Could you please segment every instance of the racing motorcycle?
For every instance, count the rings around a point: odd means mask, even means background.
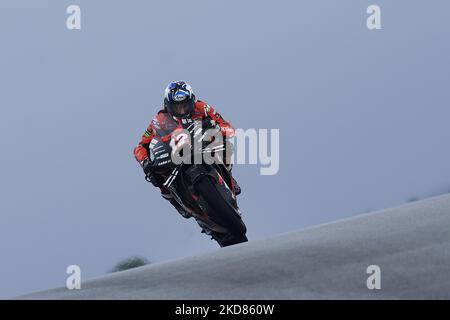
[[[214,143],[214,136],[209,139],[204,139],[215,127],[211,122],[197,121],[190,119],[175,119],[169,116],[160,115],[159,119],[153,121],[156,134],[149,145],[149,158],[153,162],[152,171],[148,174],[156,173],[164,177],[165,181],[163,186],[168,189],[176,201],[190,216],[194,218],[202,229],[202,233],[210,236],[222,247],[248,241],[246,234],[247,229],[238,206],[234,189],[233,179],[225,164],[221,155],[226,148],[224,143]],[[200,155],[202,159],[206,155],[217,160],[210,163],[203,161],[196,161]],[[173,156],[177,154],[182,156],[183,161],[177,164]]]

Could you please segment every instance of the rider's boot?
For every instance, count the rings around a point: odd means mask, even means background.
[[[241,193],[241,189],[239,185],[235,179],[234,178],[231,171],[232,171],[232,164],[230,164],[226,166],[226,167],[230,174],[232,179],[232,183],[234,188],[234,191],[235,195],[239,195]]]

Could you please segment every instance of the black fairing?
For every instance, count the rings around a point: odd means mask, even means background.
[[[232,185],[232,180],[231,175],[224,165],[219,163],[207,164],[208,163],[194,164],[196,163],[177,165],[171,161],[171,155],[172,152],[169,141],[165,142],[160,137],[156,137],[149,143],[149,152],[150,158],[154,163],[155,172],[162,175],[165,180],[164,187],[168,188],[177,202],[193,216],[206,233],[212,235],[221,245],[225,245],[227,237],[237,235],[229,229],[225,220],[221,219],[222,215],[219,214],[220,208],[226,207],[227,216],[233,216],[236,221],[240,221],[243,224]],[[159,132],[168,136],[175,126],[173,119],[165,118],[157,124]],[[194,131],[196,133],[195,124],[191,119],[180,120],[178,128],[182,128],[191,132],[191,140]],[[209,195],[211,194],[208,190],[214,189],[222,204],[221,207],[212,208],[218,204],[215,200],[204,196],[206,191]],[[207,183],[201,179],[209,179],[211,181]],[[210,185],[205,192],[205,185]],[[245,236],[245,227],[243,237],[241,234],[240,239]],[[214,219],[211,215],[215,215]],[[204,191],[199,192],[200,189]]]
[[[150,143],[149,148],[149,152],[150,160],[154,163],[155,171],[164,171],[168,169],[173,166],[171,158],[171,148],[167,144],[160,140],[154,138]]]

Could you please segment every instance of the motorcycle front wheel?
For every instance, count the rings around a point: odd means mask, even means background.
[[[247,229],[242,219],[233,206],[226,198],[221,190],[222,186],[218,185],[212,176],[206,175],[196,182],[195,189],[200,196],[204,199],[210,209],[207,213],[209,218],[214,222],[224,227],[230,231],[230,235],[227,237],[221,237],[224,235],[213,234],[213,238],[218,242],[221,247],[227,246],[248,241],[246,234]]]

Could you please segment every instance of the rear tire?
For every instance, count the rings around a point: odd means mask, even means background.
[[[228,229],[232,235],[231,239],[225,241],[221,241],[218,236],[212,236],[219,244],[222,247],[248,241],[246,234],[247,229],[241,217],[236,212],[234,208],[224,197],[218,188],[219,187],[215,181],[213,181],[213,177],[205,175],[195,184],[195,189],[203,198],[207,203],[210,209],[207,213],[210,219],[216,223]]]

